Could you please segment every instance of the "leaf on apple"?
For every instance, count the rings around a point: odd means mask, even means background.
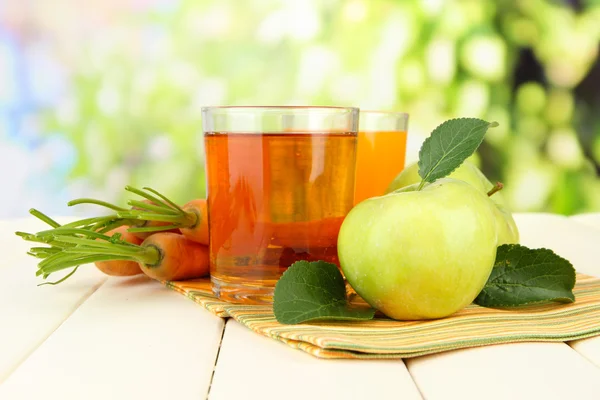
[[[485,134],[489,128],[499,126],[495,121],[491,123],[480,119],[472,118],[458,118],[446,121],[433,130],[431,134],[424,142],[419,152],[419,174],[422,179],[419,189],[420,190],[426,182],[433,182],[450,174],[464,162],[468,157],[472,155],[482,142]]]
[[[549,249],[530,249],[524,246],[513,244],[508,244],[498,247],[495,264],[487,283],[474,302],[480,306],[489,307],[504,307],[517,306],[548,301],[554,301],[566,303],[575,302],[573,291],[576,279],[575,269],[569,261],[559,256]]]
[[[359,307],[349,305],[347,301],[345,283],[342,275],[336,265],[322,261],[309,262],[305,261],[298,261],[291,265],[277,282],[274,293],[274,303],[273,307],[275,316],[278,322],[285,324],[296,324],[308,321],[323,320],[368,320],[374,317],[375,310],[371,308]]]

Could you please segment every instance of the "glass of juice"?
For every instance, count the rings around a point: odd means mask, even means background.
[[[360,110],[356,173],[355,205],[368,198],[383,195],[388,186],[403,169],[405,164],[408,118],[408,114],[399,112],[375,111],[366,111]]]
[[[296,261],[303,260],[311,261],[322,260],[338,264],[337,251],[337,236],[343,219],[353,206],[359,109],[339,107],[282,107],[207,107],[202,110],[204,138],[205,143],[210,245],[210,272],[213,291],[220,299],[236,303],[257,304],[271,302],[275,284],[285,270]]]

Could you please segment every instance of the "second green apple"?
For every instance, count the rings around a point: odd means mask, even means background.
[[[498,227],[498,246],[505,244],[519,244],[519,231],[511,213],[506,207],[502,194],[498,192],[490,196],[496,207],[494,208]],[[464,181],[470,184],[481,192],[488,193],[494,186],[480,170],[472,163],[465,161],[447,177]],[[387,188],[386,193],[390,193],[396,190],[412,185],[421,181],[418,171],[418,165],[416,162],[407,166],[394,180]]]

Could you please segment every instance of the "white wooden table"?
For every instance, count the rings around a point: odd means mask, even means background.
[[[526,343],[490,346],[404,360],[382,361],[321,360],[254,333],[233,321],[223,321],[181,295],[143,277],[121,279],[105,277],[92,266],[82,268],[69,280],[58,286],[37,287],[34,275],[36,260],[24,254],[30,245],[13,235],[15,230],[36,231],[44,228],[36,221],[26,219],[0,222],[0,399],[206,399],[422,399],[600,399],[600,337],[566,343]],[[570,218],[546,214],[517,214],[523,245],[531,247],[548,247],[572,261],[579,272],[600,276],[600,214],[583,215]]]

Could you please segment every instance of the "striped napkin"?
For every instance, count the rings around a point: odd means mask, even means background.
[[[321,358],[350,358],[354,359],[407,358],[457,349],[503,343],[533,341],[562,342],[600,335],[600,278],[578,274],[574,291],[576,302],[569,304],[550,303],[507,309],[493,309],[472,305],[447,318],[425,321],[397,321],[377,316],[372,321],[349,322],[319,322],[294,325],[284,325],[277,322],[270,306],[240,305],[224,302],[213,297],[209,279],[174,282],[166,282],[167,286],[183,294],[219,317],[232,318],[256,332]]]

